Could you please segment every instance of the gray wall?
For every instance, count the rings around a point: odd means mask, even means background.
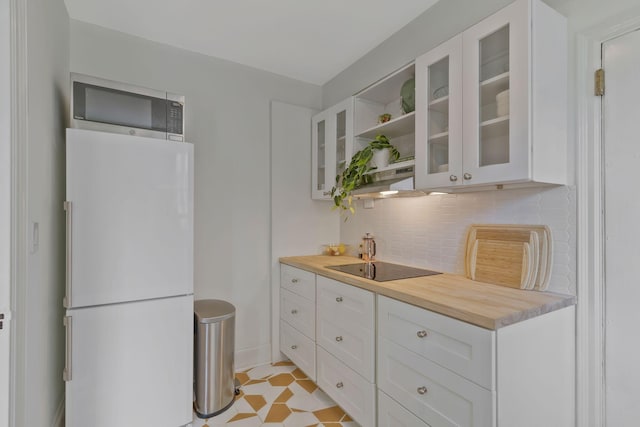
[[[323,108],[331,106],[373,83],[423,54],[508,4],[514,0],[444,0],[440,1],[335,77],[323,86]]]
[[[214,298],[228,300],[237,307],[236,366],[241,367],[270,361],[270,182],[270,101],[275,100],[315,108],[320,108],[321,91],[319,87],[233,63],[171,47],[78,21],[71,21],[71,71],[78,72],[178,93],[186,95],[186,126],[187,140],[195,144],[195,298]]]
[[[64,131],[68,107],[67,94],[69,63],[69,20],[63,0],[30,0],[26,3],[27,131],[25,144],[26,164],[17,166],[26,168],[26,193],[18,196],[26,202],[27,224],[39,223],[39,249],[22,253],[26,260],[26,286],[20,285],[16,291],[16,383],[15,406],[16,426],[51,425],[64,395],[64,384],[62,380],[64,340],[62,297],[64,288],[64,213],[62,207],[64,196]]]

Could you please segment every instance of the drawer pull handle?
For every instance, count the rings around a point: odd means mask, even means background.
[[[343,384],[342,382],[338,382],[336,385],[337,388],[339,389],[343,388]]]
[[[293,309],[292,311],[291,309],[291,314],[294,315],[298,313],[299,312],[295,309]]]
[[[339,342],[343,341],[343,337],[342,336],[338,336],[334,339],[338,342]]]
[[[296,350],[297,349],[297,345],[292,345],[291,348],[292,350]]]
[[[418,394],[423,395],[427,393],[427,388],[423,386],[419,387],[417,389]]]
[[[336,302],[341,302],[343,301],[343,297],[339,296],[341,297],[336,297]]]
[[[299,280],[297,278],[293,278],[292,280],[291,278],[291,282],[295,284],[296,282],[297,284]]]
[[[417,332],[417,336],[420,338],[423,338],[427,336],[427,331],[425,330],[421,330]]]

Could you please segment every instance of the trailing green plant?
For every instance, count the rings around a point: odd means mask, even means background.
[[[351,214],[355,214],[355,208],[352,202],[352,192],[356,189],[370,182],[371,178],[370,172],[377,167],[371,167],[370,162],[373,156],[375,150],[390,149],[390,162],[396,161],[400,155],[397,149],[392,145],[387,137],[383,135],[377,135],[367,146],[358,152],[354,153],[349,164],[342,173],[336,176],[336,183],[330,192],[334,202],[332,209],[340,209],[344,214],[348,210]]]

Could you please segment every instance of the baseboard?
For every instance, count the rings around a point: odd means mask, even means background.
[[[52,427],[65,427],[65,402],[64,395],[59,404],[55,414],[53,424],[52,422]]]
[[[236,351],[235,356],[235,370],[238,371],[248,369],[259,365],[263,365],[271,362],[271,349],[269,344],[265,344],[260,346]]]

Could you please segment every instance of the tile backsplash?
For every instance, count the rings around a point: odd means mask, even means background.
[[[377,259],[458,274],[464,274],[464,249],[468,225],[476,223],[542,224],[550,226],[554,251],[549,291],[575,295],[576,285],[576,208],[575,187],[560,186],[560,187],[486,191],[471,193],[436,195],[424,197],[375,200],[374,209],[364,209],[362,201],[358,201],[356,214],[341,224],[341,241],[357,247],[366,232],[372,232],[377,242]]]

